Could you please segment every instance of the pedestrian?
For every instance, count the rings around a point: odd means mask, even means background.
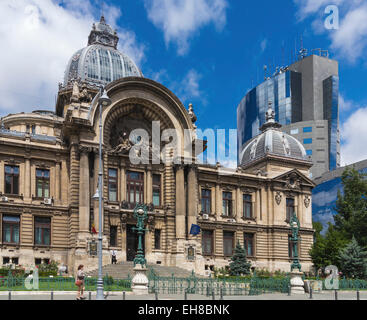
[[[117,262],[116,251],[114,250],[111,251],[112,259],[112,264],[116,264]]]
[[[84,291],[85,287],[84,288],[85,282],[84,284],[85,278],[85,274],[83,270],[84,266],[79,264],[75,283],[78,287],[77,300],[83,300],[85,299],[84,295]]]

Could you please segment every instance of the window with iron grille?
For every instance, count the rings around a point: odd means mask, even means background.
[[[112,247],[116,247],[117,245],[117,226],[110,226],[110,246]]]
[[[36,245],[40,245],[49,246],[51,243],[51,218],[49,217],[35,217],[34,220],[35,231],[34,234],[35,237],[34,242]]]
[[[233,255],[234,243],[234,232],[228,231],[224,231],[223,234],[223,250],[224,256],[231,256]]]
[[[50,171],[45,169],[36,169],[36,193],[37,197],[42,198],[49,198],[50,196]]]
[[[6,165],[5,168],[5,193],[7,194],[11,194],[18,195],[19,193],[19,167],[17,166],[12,166]]]
[[[213,230],[202,230],[202,254],[205,255],[213,255],[214,248],[213,247]]]
[[[154,236],[154,247],[156,250],[160,250],[161,248],[161,230],[159,229],[155,229]]]
[[[244,233],[244,246],[247,256],[250,257],[254,256],[254,234],[252,233]]]
[[[223,216],[231,217],[233,213],[232,202],[232,192],[223,192]]]
[[[201,202],[202,212],[207,214],[211,214],[211,190],[206,189],[202,189],[201,192]]]
[[[160,207],[161,205],[161,175],[157,174],[153,174],[153,205],[156,207]]]
[[[243,197],[243,217],[249,219],[250,219],[253,217],[252,210],[252,196],[247,194],[244,194]]]
[[[20,231],[20,217],[18,216],[7,215],[3,215],[2,219],[2,223],[3,243],[12,244],[19,244],[19,240],[20,236],[19,237]]]
[[[109,169],[108,172],[108,187],[109,201],[118,201],[117,198],[117,169]]]
[[[295,202],[293,198],[287,198],[286,201],[286,221],[289,222],[290,222],[291,216],[292,218],[294,211],[295,213]]]
[[[127,200],[131,209],[132,209],[137,205],[135,204],[144,203],[144,174],[139,172],[135,172],[129,171],[127,173]]]

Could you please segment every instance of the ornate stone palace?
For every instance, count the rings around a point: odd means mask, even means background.
[[[133,129],[142,128],[152,135],[152,121],[160,121],[160,130],[174,129],[184,138],[184,129],[191,129],[190,142],[194,145],[202,142],[195,137],[196,117],[192,106],[187,110],[178,98],[162,84],[145,78],[131,59],[117,50],[118,37],[102,17],[100,22],[93,25],[87,47],[79,51],[71,58],[66,70],[64,83],[60,84],[55,112],[46,111],[12,114],[2,118],[0,133],[0,263],[31,265],[54,260],[64,264],[72,271],[80,264],[84,264],[86,271],[97,268],[96,247],[99,215],[98,202],[92,198],[96,191],[99,168],[99,107],[100,87],[104,85],[113,104],[102,109],[103,136],[103,264],[110,264],[110,250],[116,250],[118,261],[133,261],[137,247],[136,233],[131,228],[137,223],[133,216],[133,209],[138,202],[148,205],[147,230],[144,241],[144,250],[148,264],[178,266],[204,275],[210,268],[227,266],[237,241],[244,246],[253,267],[289,271],[293,253],[289,240],[291,233],[289,220],[294,210],[300,221],[300,261],[305,272],[312,264],[309,253],[313,240],[311,205],[311,192],[314,184],[308,177],[312,164],[301,144],[294,138],[280,131],[270,108],[260,135],[251,140],[243,151],[243,165],[230,172],[219,165],[199,164],[181,142],[182,158],[192,157],[192,164],[156,163],[133,165],[128,157],[132,144],[128,136]],[[192,224],[200,225],[202,231],[197,235],[189,234]]]

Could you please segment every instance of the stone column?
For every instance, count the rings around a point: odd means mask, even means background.
[[[90,198],[89,175],[89,165],[88,152],[88,148],[80,148],[80,173],[79,178],[80,176],[79,187],[79,232],[89,232],[89,226],[90,204]]]
[[[184,178],[184,166],[180,165],[176,167],[176,200],[176,238],[179,239],[184,239],[186,238],[185,231],[185,227],[186,205],[185,193]]]
[[[55,198],[57,202],[60,202],[61,198],[61,188],[60,181],[61,167],[61,163],[62,162],[58,161],[56,163],[55,181]],[[88,176],[89,178],[89,173]]]
[[[198,186],[197,177],[196,166],[192,165],[189,166],[188,179],[188,202],[187,200],[188,206],[188,220],[187,229],[188,227],[187,233],[191,239],[192,235],[190,233],[191,225],[193,224],[197,224],[197,191],[197,184]]]
[[[31,198],[31,170],[30,157],[27,157],[25,160],[25,183],[24,188],[25,194],[25,200],[30,200]]]
[[[219,184],[217,184],[216,187],[216,216],[219,217],[222,215],[222,198],[221,189]]]
[[[152,193],[153,189],[152,182],[153,184],[152,177],[152,172],[151,170],[147,170],[146,173],[146,193],[146,203],[149,204],[153,202],[153,195]]]
[[[241,221],[241,217],[243,216],[243,203],[242,198],[243,200],[241,189],[238,187],[236,190],[236,219],[237,221]]]
[[[121,166],[120,169],[120,183],[119,181],[120,189],[120,201],[125,201],[129,199],[126,199],[126,170],[124,166]]]

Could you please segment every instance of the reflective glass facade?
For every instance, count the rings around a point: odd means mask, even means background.
[[[328,120],[329,132],[329,170],[333,170],[340,166],[339,141],[340,141],[339,126],[339,105],[338,101],[339,97],[339,77],[335,76],[332,76],[324,81],[324,118]]]
[[[265,122],[265,114],[268,108],[269,101],[273,102],[273,107],[275,111],[275,120],[283,125],[287,125],[299,120],[297,116],[300,112],[292,110],[292,106],[296,107],[301,105],[301,82],[296,72],[288,71],[277,75],[272,78],[267,80],[249,92],[247,94],[241,102],[237,110],[238,116],[237,125],[238,123],[239,146],[242,147],[245,142],[260,133],[259,129]]]
[[[335,209],[338,191],[339,189],[342,194],[343,192],[343,187],[342,182],[340,177],[344,170],[343,168],[339,168],[338,176],[325,181],[319,184],[313,189],[312,196],[312,209],[313,221],[321,222],[324,226],[324,233],[327,227],[327,223],[330,222],[334,223],[333,217],[336,213]],[[359,170],[358,171],[362,173],[367,173],[367,162],[366,167]]]

